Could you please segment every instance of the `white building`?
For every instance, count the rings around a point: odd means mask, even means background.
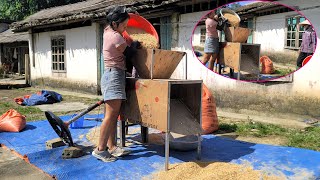
[[[226,1],[206,1],[208,0],[186,1],[173,0],[163,1],[150,1],[140,3],[127,3],[127,7],[133,7],[143,16],[153,23],[159,34],[162,49],[178,50],[187,52],[187,56],[181,62],[173,74],[171,78],[203,79],[204,83],[214,92],[218,107],[243,108],[259,108],[254,104],[259,104],[260,108],[264,109],[264,104],[280,111],[295,111],[303,114],[320,115],[319,111],[306,107],[312,99],[312,107],[320,106],[320,77],[317,72],[320,66],[319,55],[319,47],[310,63],[294,74],[293,82],[280,84],[269,83],[261,84],[238,81],[220,76],[210,71],[199,62],[192,52],[191,39],[192,31],[199,20],[209,10],[228,2]],[[34,84],[41,83],[57,87],[64,87],[97,93],[100,88],[100,78],[103,71],[103,64],[101,52],[102,44],[103,21],[106,9],[111,5],[107,3],[97,4],[98,0],[93,1],[86,1],[74,4],[43,10],[12,26],[13,30],[17,32],[24,31],[29,31],[30,62],[31,74],[31,79]],[[320,29],[319,10],[320,2],[315,1],[301,1],[298,6],[315,27],[318,34]],[[296,1],[291,2],[288,0],[280,2],[291,6],[296,5]],[[267,49],[275,47],[284,43],[283,38],[279,44],[262,47]],[[269,18],[276,15],[268,15],[260,18]],[[254,35],[253,40],[257,39],[258,35]],[[260,29],[258,23],[256,28]],[[278,33],[274,31],[269,33]]]

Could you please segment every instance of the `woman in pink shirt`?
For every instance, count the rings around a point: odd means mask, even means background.
[[[131,47],[128,46],[122,34],[126,30],[129,17],[129,15],[124,7],[120,6],[116,6],[107,15],[108,26],[104,29],[103,42],[103,52],[105,71],[101,79],[101,89],[105,102],[105,116],[101,125],[100,131],[99,144],[96,149],[92,153],[93,156],[105,162],[111,162],[116,160],[116,157],[127,155],[130,151],[121,148],[116,145],[115,137],[117,125],[117,118],[119,114],[122,101],[126,99],[125,86],[126,60],[136,52],[134,46],[140,43],[132,43]]]
[[[216,61],[219,50],[219,39],[218,32],[216,28],[218,24],[218,18],[214,11],[212,11],[212,12],[208,14],[208,17],[205,22],[206,26],[206,38],[204,48],[204,56],[202,60],[202,63],[205,65],[209,60],[209,67],[207,67],[211,70],[213,70],[213,66],[215,61]]]

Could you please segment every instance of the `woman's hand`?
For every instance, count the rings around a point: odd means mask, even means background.
[[[131,45],[133,48],[137,49],[141,49],[142,47],[141,43],[138,41],[133,41]]]

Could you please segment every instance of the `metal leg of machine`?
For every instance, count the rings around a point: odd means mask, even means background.
[[[148,127],[141,126],[141,131],[142,143],[147,143],[148,141]]]
[[[201,158],[201,134],[198,134],[198,142],[197,155],[197,159],[200,160]]]
[[[120,147],[125,147],[125,142],[126,128],[126,124],[125,126],[126,122],[125,120],[121,120],[120,123],[120,136],[119,134],[120,138]]]
[[[168,171],[169,167],[169,142],[170,132],[166,132],[165,145],[165,171]]]

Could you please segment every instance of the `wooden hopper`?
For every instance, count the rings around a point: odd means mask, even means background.
[[[154,49],[149,49],[141,48],[143,49],[139,49],[135,57],[134,56],[133,64],[135,67],[140,77],[140,78],[147,79],[169,79],[172,74],[181,60],[185,54],[185,52],[172,51],[168,50]]]
[[[225,37],[227,42],[232,42],[245,43],[247,41],[249,34],[250,36],[251,29],[239,27],[226,27],[225,32]]]

